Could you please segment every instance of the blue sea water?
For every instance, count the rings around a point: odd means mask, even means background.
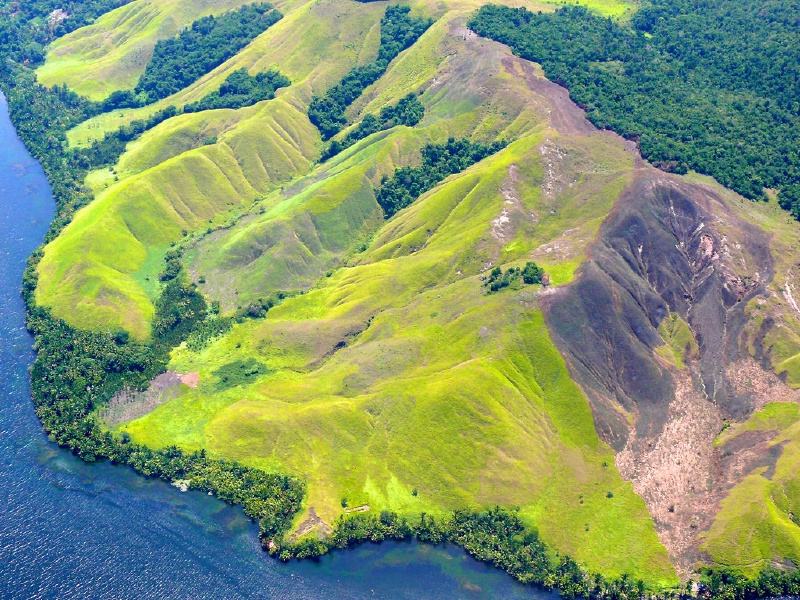
[[[316,562],[278,563],[260,550],[255,527],[239,510],[198,492],[181,493],[165,482],[142,478],[129,469],[104,463],[86,464],[48,441],[34,414],[29,396],[28,368],[32,360],[31,339],[24,327],[24,307],[18,291],[26,258],[41,241],[54,212],[53,200],[42,170],[20,142],[9,120],[6,102],[0,94],[0,598],[217,598],[331,599],[336,598],[518,598],[553,599],[553,595],[520,585],[503,573],[472,560],[456,547],[433,547],[408,543],[369,544],[351,551],[335,553]]]

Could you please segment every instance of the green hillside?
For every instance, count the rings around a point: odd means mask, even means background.
[[[102,16],[92,24],[60,38],[50,46],[45,64],[37,71],[38,78],[44,85],[65,84],[82,95],[95,100],[101,100],[116,90],[133,88],[143,72],[157,41],[174,36],[182,29],[203,16],[219,14],[243,5],[250,4],[252,0],[197,0],[177,2],[168,2],[157,0],[136,0]]]
[[[450,539],[522,580],[584,594],[642,598],[637,584],[661,593],[690,579],[702,579],[710,598],[747,580],[700,573],[706,565],[753,577],[774,566],[786,571],[777,590],[787,594],[800,554],[799,489],[796,476],[800,387],[799,223],[781,208],[773,189],[757,204],[686,168],[701,163],[646,163],[650,130],[637,137],[634,126],[664,127],[665,121],[638,100],[586,83],[657,72],[625,70],[625,63],[663,67],[674,46],[627,35],[663,3],[586,0],[579,9],[557,1],[512,1],[487,9],[482,0],[359,2],[352,0],[275,0],[279,12],[230,53],[219,36],[206,41],[198,31],[252,3],[196,0],[134,0],[51,42],[35,73],[40,84],[74,90],[36,88],[22,65],[1,73],[27,143],[33,141],[49,175],[73,178],[59,193],[59,223],[26,274],[25,293],[40,354],[33,375],[36,411],[53,438],[88,459],[107,458],[241,504],[258,523],[265,549],[284,558],[311,556],[359,541],[412,536],[434,542]],[[692,93],[725,112],[743,104],[726,96],[717,103],[692,79],[670,101],[697,111]],[[179,73],[165,50],[185,43],[197,69]],[[434,174],[432,154],[445,145],[458,155]],[[735,128],[705,132],[732,147]],[[388,187],[409,193],[400,205],[384,202]],[[33,122],[37,102],[60,118]],[[526,281],[519,270],[540,266],[544,277]],[[671,31],[665,15],[651,35]],[[524,529],[513,533],[504,519],[518,519]],[[686,121],[692,113],[676,110],[669,119]],[[658,130],[667,145],[679,136]]]

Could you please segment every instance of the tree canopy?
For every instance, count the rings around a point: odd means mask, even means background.
[[[280,19],[282,15],[269,4],[260,3],[246,6],[219,16],[208,16],[197,20],[175,37],[157,42],[150,60],[134,91],[135,95],[143,95],[147,103],[169,96],[182,89],[233,56],[256,37]]]
[[[638,10],[629,25],[606,19],[580,7],[565,7],[551,14],[538,14],[526,10],[486,5],[470,20],[470,27],[478,33],[509,45],[518,56],[541,63],[547,77],[567,87],[573,99],[587,111],[588,118],[598,127],[612,129],[638,142],[643,156],[664,169],[684,174],[689,168],[713,176],[724,185],[751,199],[762,198],[766,187],[781,190],[783,206],[800,218],[800,204],[792,190],[800,181],[800,42],[798,31],[800,0],[740,2],[736,0],[651,0]]]

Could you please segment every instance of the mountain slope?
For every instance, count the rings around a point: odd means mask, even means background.
[[[518,516],[551,548],[606,576],[632,575],[661,590],[704,564],[732,566],[747,573],[800,560],[795,464],[800,313],[795,302],[798,225],[772,203],[753,204],[700,175],[669,175],[644,162],[633,143],[592,126],[564,89],[545,79],[539,67],[465,27],[480,2],[411,3],[413,14],[436,22],[349,106],[341,139],[370,116],[413,92],[425,111],[419,124],[379,130],[322,163],[323,140],[306,115],[311,98],[332,88],[353,66],[369,64],[377,51],[385,2],[275,2],[285,17],[231,59],[172,96],[147,106],[98,115],[72,129],[71,143],[84,145],[121,125],[207,96],[238,68],[254,74],[275,67],[292,81],[273,98],[248,107],[178,114],[132,140],[113,168],[95,171],[86,178],[97,195],[43,251],[35,300],[74,327],[100,331],[124,330],[140,341],[151,340],[168,252],[178,248],[186,284],[213,308],[195,337],[171,350],[166,380],[179,381],[165,393],[124,391],[94,414],[113,435],[168,452],[172,446],[299,478],[307,483],[303,510],[295,516],[290,538],[302,541],[328,535],[344,518],[390,510],[412,518],[424,513],[443,519],[459,508],[519,507]],[[376,199],[377,189],[400,167],[419,165],[424,147],[450,138],[508,142],[501,150],[441,182],[387,221]],[[103,90],[84,89],[64,65],[81,60],[89,82],[99,80],[106,66],[83,55],[79,40],[126,31],[114,18],[161,2],[137,0],[56,44],[39,76],[97,96],[132,85],[130,75],[109,77]],[[533,260],[547,272],[546,285],[514,283],[496,292],[486,285],[492,269],[520,267]],[[139,23],[148,44],[169,33],[152,14]],[[593,6],[615,16],[627,14],[622,4],[600,2]],[[186,0],[180,10],[191,16],[205,14]]]
[[[100,101],[114,91],[134,87],[149,60],[156,42],[173,36],[197,19],[207,15],[216,15],[249,3],[251,0],[194,0],[190,2],[160,2],[156,0],[136,0],[100,17],[95,23],[58,39],[50,46],[46,63],[37,72],[38,79],[45,85],[64,84],[82,95]]]

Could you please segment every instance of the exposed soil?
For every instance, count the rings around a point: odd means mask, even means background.
[[[186,374],[180,375],[180,381],[185,385],[193,389],[199,385],[200,380],[200,376],[198,372],[192,372]]]
[[[515,57],[505,57],[502,62],[507,72],[524,79],[529,89],[548,101],[546,111],[553,128],[563,134],[575,135],[596,133],[597,129],[589,122],[584,113],[569,97],[569,91],[545,78],[534,63]]]
[[[662,432],[657,436],[631,436],[622,452],[617,455],[617,465],[623,477],[632,481],[634,488],[645,500],[660,532],[661,539],[672,555],[681,559],[679,566],[684,572],[696,559],[696,532],[708,527],[715,508],[717,484],[722,477],[720,458],[711,444],[723,425],[717,406],[697,392],[687,373],[676,378],[675,396],[670,404]]]
[[[140,417],[150,412],[158,406],[178,396],[183,384],[193,388],[199,384],[199,373],[180,374],[173,371],[168,371],[155,377],[150,383],[147,389],[142,391],[125,388],[116,393],[105,407],[100,410],[99,418],[109,426],[113,427]]]
[[[646,166],[638,168],[632,185],[627,189],[604,224],[575,283],[542,298],[548,323],[573,375],[589,396],[599,434],[618,450],[617,463],[620,471],[647,503],[661,539],[682,575],[688,575],[700,557],[698,534],[710,528],[721,501],[733,486],[756,467],[773,467],[781,448],[769,445],[770,434],[748,435],[748,443],[727,444],[722,450],[713,444],[725,420],[743,420],[770,399],[797,400],[797,394],[750,356],[741,335],[746,319],[744,304],[764,291],[774,272],[766,233],[736,218],[712,191]],[[659,324],[670,312],[680,315],[688,324],[699,346],[699,357],[680,370],[660,360],[654,350],[664,343],[658,331]]]
[[[589,397],[598,433],[618,451],[617,462],[620,471],[647,503],[661,538],[681,574],[687,576],[700,557],[698,535],[710,527],[721,501],[733,486],[756,468],[765,467],[768,478],[783,448],[771,442],[775,432],[746,432],[720,448],[713,445],[725,421],[742,421],[769,401],[800,401],[800,391],[792,390],[770,369],[769,352],[760,347],[765,335],[774,324],[772,317],[764,319],[760,336],[751,347],[747,345],[745,305],[755,297],[776,295],[769,287],[775,271],[767,233],[739,218],[711,188],[656,170],[642,159],[635,144],[609,132],[601,132],[613,137],[634,155],[635,177],[602,227],[574,284],[539,296],[550,329],[572,373]],[[522,79],[545,103],[552,128],[561,136],[599,135],[580,108],[570,100],[567,90],[544,78],[538,66],[515,57],[504,58],[504,69]],[[664,343],[657,327],[669,313],[675,313],[688,323],[700,351],[681,370],[661,359],[654,350]],[[571,182],[565,176],[567,152],[549,138],[540,147],[544,169],[542,204],[553,203]],[[562,237],[537,250],[537,255],[569,256],[570,232],[565,231]],[[800,314],[790,272],[780,293],[788,311]]]
[[[520,198],[518,187],[520,176],[517,165],[510,165],[507,176],[500,187],[500,193],[504,200],[501,212],[492,222],[491,232],[493,237],[503,245],[513,239],[520,225],[527,220],[536,223],[538,219],[537,215],[527,212]]]
[[[740,395],[749,395],[753,401],[754,409],[760,408],[768,402],[800,402],[800,391],[791,388],[772,371],[767,370],[752,358],[746,357],[730,364],[727,369],[726,376],[731,383],[735,392]]]
[[[317,514],[314,507],[310,507],[307,518],[301,522],[295,532],[289,538],[293,541],[307,534],[314,532],[322,538],[330,536],[333,531],[330,525],[320,518]]]

